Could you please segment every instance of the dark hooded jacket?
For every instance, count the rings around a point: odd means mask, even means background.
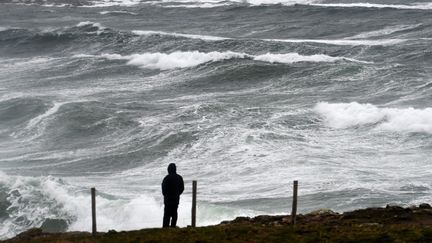
[[[176,165],[172,163],[168,165],[168,175],[163,179],[162,186],[162,193],[164,197],[164,204],[179,204],[180,194],[182,194],[184,190],[184,185],[183,178],[179,175],[176,172]]]

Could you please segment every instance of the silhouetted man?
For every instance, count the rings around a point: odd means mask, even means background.
[[[168,175],[163,179],[162,186],[162,193],[164,197],[164,203],[165,207],[164,208],[163,227],[176,227],[177,217],[177,211],[179,203],[180,196],[184,190],[184,183],[182,177],[176,173],[176,165],[172,162],[168,167]],[[169,223],[171,218],[171,224]]]

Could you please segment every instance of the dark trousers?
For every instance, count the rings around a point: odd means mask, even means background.
[[[178,214],[177,213],[178,204],[165,204],[164,210],[163,225],[164,229],[166,227],[172,226],[170,227],[176,227],[177,219]],[[170,223],[170,218],[171,220],[171,226]]]

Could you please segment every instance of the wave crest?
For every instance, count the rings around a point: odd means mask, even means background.
[[[243,53],[227,52],[212,52],[206,53],[195,51],[191,52],[174,52],[169,54],[163,53],[154,53],[134,54],[127,56],[122,56],[118,54],[103,54],[102,57],[113,60],[128,60],[127,64],[137,66],[144,68],[165,70],[179,68],[184,68],[196,66],[208,62],[213,61],[219,61],[234,58],[243,58],[248,55]]]
[[[376,125],[375,129],[399,132],[420,132],[432,134],[432,108],[419,109],[411,108],[381,108],[371,104],[361,104],[356,102],[346,103],[335,103],[331,104],[326,102],[320,102],[314,107],[314,111],[320,115],[328,126],[339,129],[343,129],[352,127],[370,125]]]
[[[289,64],[300,62],[326,62],[347,61],[361,63],[370,63],[368,62],[345,57],[334,57],[322,54],[311,55],[307,56],[301,55],[297,53],[275,54],[270,53],[259,55],[252,55],[245,53],[241,53],[229,51],[223,52],[208,52],[208,53],[196,51],[192,51],[188,52],[156,53],[148,53],[127,55],[123,56],[118,54],[103,54],[98,57],[100,57],[112,60],[126,60],[128,65],[138,66],[142,68],[151,69],[167,70],[171,69],[192,67],[209,62],[214,62],[231,59],[250,59],[263,62]],[[77,56],[78,57],[86,57],[82,55]]]

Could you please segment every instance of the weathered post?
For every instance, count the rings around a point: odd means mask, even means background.
[[[91,188],[91,194],[92,212],[92,234],[93,236],[96,235],[97,230],[96,225],[96,192],[95,188]]]
[[[292,205],[291,220],[291,224],[294,225],[296,224],[296,220],[297,206],[298,185],[298,181],[296,180],[294,180],[293,185],[293,198]]]
[[[196,227],[196,207],[197,189],[197,181],[194,180],[192,183],[192,218],[191,225],[192,227]]]

